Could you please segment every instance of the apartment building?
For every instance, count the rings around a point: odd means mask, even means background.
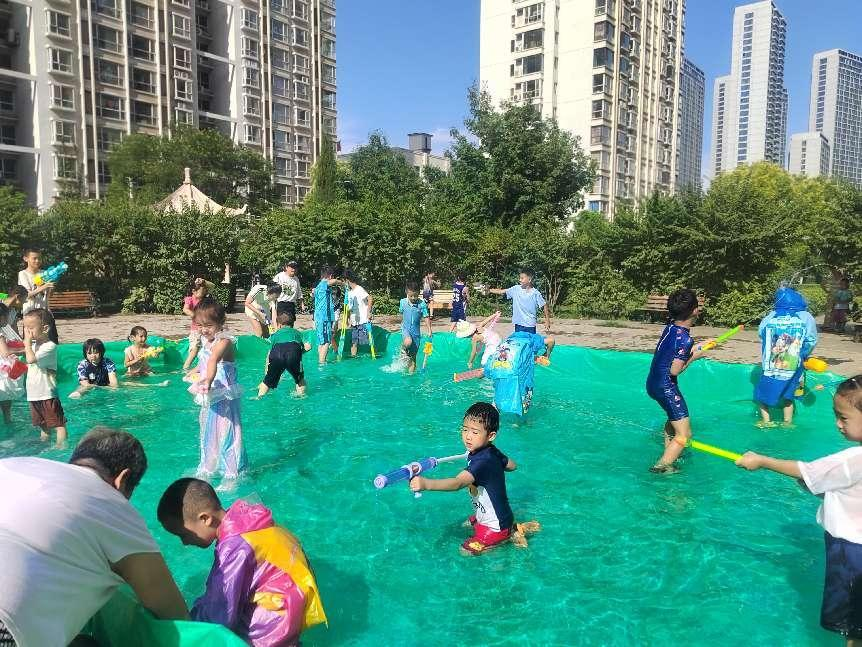
[[[271,160],[280,195],[286,203],[301,202],[310,187],[310,171],[325,133],[336,139],[335,6],[333,0],[99,0],[77,3],[70,0],[46,0],[37,7],[24,1],[0,0],[0,85],[0,180],[20,186],[35,206],[45,209],[66,190],[99,199],[111,180],[106,160],[111,147],[129,133],[168,134],[178,125],[217,129],[236,142],[250,147]]]
[[[771,0],[764,0],[736,7],[734,11],[731,74],[716,79],[714,86],[711,165],[710,171],[714,176],[742,165],[764,160],[785,166],[788,97],[784,82],[784,65],[787,22]]]
[[[688,189],[698,189],[702,186],[701,175],[703,144],[705,88],[705,73],[687,58],[683,58],[683,62],[680,72],[678,132],[676,175],[676,186],[677,190]]]
[[[533,105],[544,117],[556,119],[560,127],[574,134],[597,165],[597,181],[585,197],[587,208],[612,215],[616,202],[623,199],[636,200],[657,191],[672,192],[676,180],[679,79],[683,46],[685,1],[679,0],[482,0],[480,27],[480,83],[496,102],[506,101]]]
[[[830,160],[831,148],[828,140],[821,132],[809,132],[792,135],[790,144],[789,165],[789,173],[811,177],[830,176]]]

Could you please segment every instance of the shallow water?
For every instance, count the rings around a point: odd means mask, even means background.
[[[488,381],[452,382],[452,372],[465,369],[468,342],[437,334],[427,373],[410,376],[385,370],[392,360],[380,335],[377,361],[364,357],[318,368],[314,351],[305,357],[309,396],[301,400],[288,395],[291,378],[261,402],[250,399],[261,376],[267,345],[254,337],[239,339],[239,374],[250,398],[243,402],[244,437],[252,470],[225,501],[256,493],[281,522],[300,537],[316,571],[330,625],[304,633],[303,645],[504,644],[578,645],[669,644],[838,644],[839,639],[818,628],[823,571],[822,531],[813,520],[819,500],[800,491],[792,480],[766,472],[746,473],[722,458],[688,452],[679,475],[655,477],[646,470],[661,452],[662,412],[642,390],[650,356],[558,346],[550,368],[537,367],[533,407],[524,421],[504,417],[497,445],[520,465],[506,482],[517,520],[538,520],[543,528],[523,551],[507,545],[474,559],[459,556],[458,547],[468,532],[460,525],[472,510],[467,493],[430,493],[414,500],[403,483],[377,492],[372,477],[416,458],[458,454],[460,417],[471,402],[493,397]],[[132,500],[152,529],[187,600],[201,593],[213,552],[183,546],[157,524],[154,507],[163,489],[175,478],[193,473],[198,457],[198,411],[175,370],[180,357],[174,350],[153,364],[171,386],[94,392],[77,401],[67,399],[81,346],[61,347],[61,391],[73,441],[94,424],[108,424],[134,433],[144,443],[151,466]],[[757,429],[750,397],[752,367],[702,361],[680,378],[699,440],[735,451],[749,449],[808,460],[848,446],[835,430],[828,389],[799,408],[796,428]],[[17,422],[0,440],[0,457],[27,454],[67,460],[70,451],[47,450],[29,428],[24,404],[13,409]],[[431,476],[453,476],[461,465],[440,466]],[[108,356],[121,361],[122,344],[110,344]]]

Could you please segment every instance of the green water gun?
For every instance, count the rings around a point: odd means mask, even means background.
[[[708,342],[699,346],[698,350],[708,351],[714,348],[744,329],[744,325],[742,324],[734,328],[733,328],[719,336],[714,341]]]
[[[342,335],[340,341],[337,357],[338,361],[342,359],[347,335],[349,312],[349,293],[346,281],[343,287],[344,296],[341,321],[341,327]]]

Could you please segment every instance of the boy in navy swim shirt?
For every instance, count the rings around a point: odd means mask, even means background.
[[[499,428],[499,412],[489,403],[477,402],[468,409],[464,416],[461,434],[464,445],[468,452],[467,467],[453,478],[441,479],[431,479],[420,476],[413,477],[409,484],[412,491],[417,492],[428,490],[453,491],[468,487],[476,513],[468,518],[468,523],[473,529],[473,535],[462,544],[461,553],[468,555],[477,555],[490,548],[510,539],[519,547],[527,546],[525,533],[539,531],[538,522],[515,523],[506,490],[505,473],[516,470],[516,464],[502,453],[493,443]]]
[[[669,418],[665,426],[665,449],[661,459],[649,470],[656,473],[671,473],[679,471],[674,464],[691,438],[691,428],[688,409],[678,385],[678,376],[704,354],[703,347],[710,342],[705,342],[693,350],[693,341],[690,335],[690,329],[699,313],[699,302],[696,294],[691,289],[679,289],[669,296],[667,306],[670,320],[664,329],[656,348],[646,384],[647,393],[663,408]]]

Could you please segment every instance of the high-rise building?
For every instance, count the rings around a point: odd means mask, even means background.
[[[335,9],[334,0],[95,0],[90,1],[46,0],[35,12],[31,2],[0,1],[0,153],[0,180],[20,185],[35,206],[45,209],[67,188],[91,197],[102,197],[110,180],[106,159],[111,147],[129,133],[167,134],[179,124],[220,130],[234,141],[253,148],[272,161],[276,183],[284,202],[302,201],[310,185],[309,175],[324,133],[336,138]]]
[[[809,130],[821,133],[827,138],[831,151],[830,169],[828,175],[845,180],[862,189],[862,57],[839,49],[817,53],[813,56],[809,117]]]
[[[772,0],[764,0],[736,7],[734,13],[731,74],[716,79],[714,86],[711,167],[714,174],[734,169],[738,166],[764,160],[785,166],[787,111],[788,96],[784,83],[784,70],[786,22]]]
[[[790,144],[789,165],[788,169],[792,174],[810,177],[828,176],[830,172],[830,145],[826,137],[821,132],[809,132],[792,135]]]
[[[587,208],[611,214],[618,199],[640,199],[657,190],[669,192],[675,187],[679,78],[683,44],[685,0],[482,0],[480,26],[480,85],[497,101],[533,104],[543,116],[556,119],[560,127],[579,137],[582,146],[597,163],[597,180],[586,196]]]
[[[684,57],[680,73],[678,131],[676,174],[676,189],[696,189],[701,187],[701,163],[703,148],[705,80],[704,72],[688,59]]]

